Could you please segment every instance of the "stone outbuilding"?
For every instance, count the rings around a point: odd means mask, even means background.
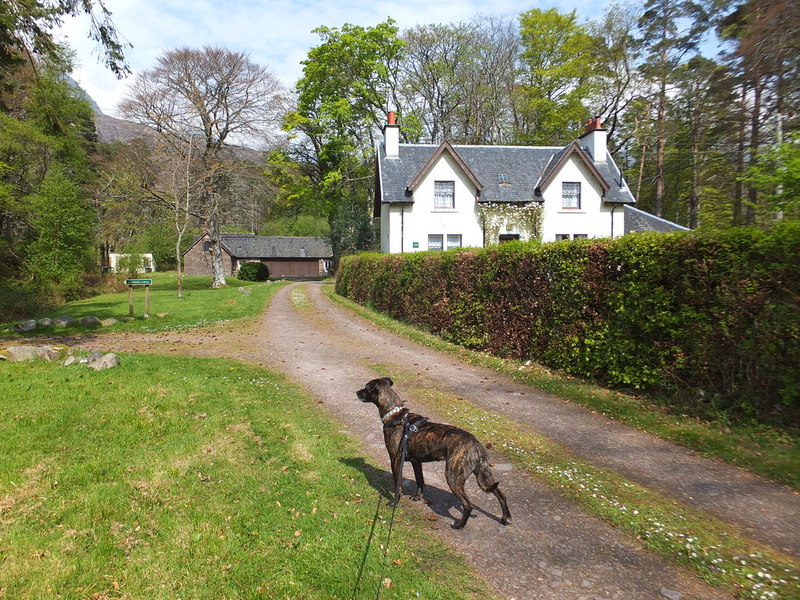
[[[225,274],[235,276],[242,263],[249,262],[262,262],[268,266],[271,278],[305,279],[324,277],[328,275],[333,263],[333,253],[331,245],[325,238],[315,237],[263,236],[240,233],[222,233],[221,244]],[[206,233],[197,238],[183,254],[185,274],[192,276],[198,275],[211,276],[210,235]]]

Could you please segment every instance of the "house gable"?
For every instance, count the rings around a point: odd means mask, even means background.
[[[482,184],[449,142],[445,140],[433,153],[428,161],[426,162],[408,185],[407,189],[412,195],[429,174],[434,167],[445,153],[449,154],[468,179],[476,189],[476,196],[478,196],[483,188]]]
[[[552,156],[547,166],[537,182],[535,189],[537,196],[542,196],[544,190],[557,178],[571,158],[575,157],[589,172],[602,189],[604,195],[611,187],[599,171],[590,157],[576,142],[573,142]]]

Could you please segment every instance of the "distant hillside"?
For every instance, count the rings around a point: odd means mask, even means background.
[[[106,143],[120,142],[125,143],[130,143],[136,139],[155,140],[157,133],[150,127],[137,123],[103,114],[97,103],[91,97],[73,78],[67,76],[67,82],[89,102],[95,114],[95,125],[99,141]],[[260,162],[264,160],[264,152],[245,147],[229,146],[238,160]]]
[[[106,143],[110,143],[118,141],[125,143],[130,143],[136,139],[152,139],[156,136],[156,132],[150,128],[140,124],[102,114],[102,113],[96,110],[95,117],[95,123],[99,140]]]

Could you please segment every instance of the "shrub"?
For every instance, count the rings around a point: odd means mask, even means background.
[[[267,265],[261,262],[246,262],[240,266],[237,276],[238,279],[246,281],[268,281],[270,274],[269,269]]]
[[[364,254],[343,258],[337,277],[336,293],[424,328],[458,344],[517,359],[531,359],[573,375],[594,378],[612,386],[675,394],[700,410],[710,408],[797,424],[800,413],[800,278],[800,222],[782,222],[769,231],[745,228],[713,233],[638,234],[611,240],[580,240],[569,243],[537,244],[509,244],[477,250],[396,255]]]

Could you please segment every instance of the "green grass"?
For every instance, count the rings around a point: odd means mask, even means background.
[[[48,363],[0,363],[0,597],[50,599],[302,598],[309,599],[351,598],[376,506],[380,517],[357,598],[373,598],[382,574],[393,583],[382,590],[382,598],[456,599],[490,597],[483,583],[432,535],[422,513],[410,507],[399,507],[387,562],[379,549],[386,538],[389,511],[380,495],[389,480],[384,470],[364,460],[356,445],[298,389],[266,370],[229,361],[139,355],[123,356],[121,367],[100,372]]]
[[[718,420],[703,419],[670,411],[658,403],[657,399],[621,393],[578,379],[562,375],[535,364],[500,358],[485,353],[473,351],[448,342],[436,336],[357,304],[326,290],[330,298],[342,306],[384,328],[421,344],[458,357],[470,363],[491,369],[522,383],[582,405],[622,423],[687,447],[704,456],[716,458],[747,469],[757,474],[800,490],[800,438],[785,431],[755,422],[732,421],[720,414]]]
[[[40,316],[53,318],[64,315],[79,319],[85,316],[94,316],[101,320],[109,318],[117,319],[121,323],[99,329],[104,332],[109,331],[153,332],[183,329],[208,325],[214,322],[239,320],[255,316],[261,313],[271,297],[285,282],[268,283],[241,281],[228,277],[228,287],[217,289],[210,289],[211,277],[183,277],[183,298],[177,298],[177,277],[174,273],[154,273],[147,275],[154,280],[150,290],[150,319],[142,318],[145,308],[145,291],[143,287],[134,287],[134,321],[122,322],[129,314],[129,292],[102,295],[70,303],[49,314]],[[68,335],[85,333],[87,328],[79,325],[63,328],[38,328],[32,332],[24,334],[11,333],[6,330],[10,324],[0,327],[0,335],[11,338],[34,335]]]

